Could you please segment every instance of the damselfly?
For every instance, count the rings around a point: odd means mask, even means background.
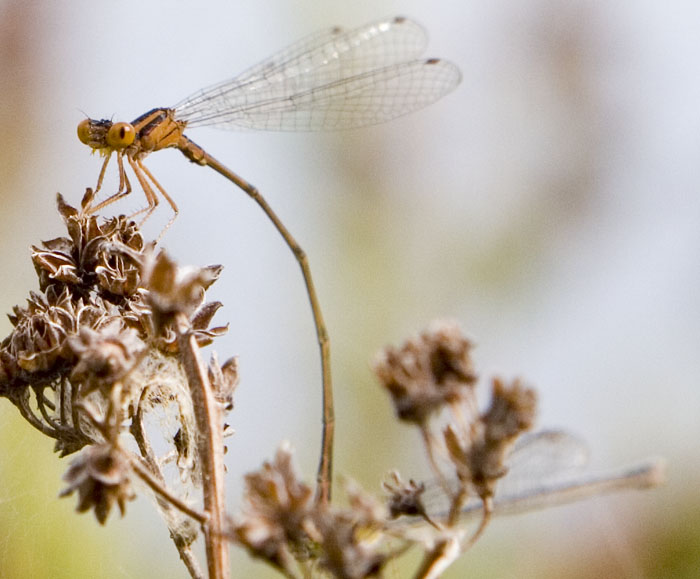
[[[119,169],[119,189],[99,204],[89,197],[84,210],[92,213],[130,193],[131,185],[123,164],[126,158],[147,198],[146,219],[158,204],[158,194],[165,198],[174,212],[173,221],[178,211],[176,203],[142,162],[150,153],[166,148],[177,148],[192,162],[214,169],[235,184],[257,202],[283,237],[301,267],[311,305],[321,356],[323,383],[323,431],[322,456],[319,468],[319,498],[327,501],[332,467],[333,411],[329,340],[305,253],[256,188],[219,162],[184,134],[185,129],[206,126],[228,129],[252,129],[290,131],[337,130],[381,123],[427,106],[455,88],[461,80],[460,70],[453,64],[441,59],[420,57],[426,48],[427,38],[423,28],[407,18],[395,17],[374,22],[350,31],[334,28],[313,35],[287,48],[236,77],[196,93],[171,108],[155,108],[129,123],[86,119],[78,125],[78,135],[81,141],[105,156],[93,195],[101,188],[109,161],[114,153]]]

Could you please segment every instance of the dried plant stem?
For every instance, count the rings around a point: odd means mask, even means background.
[[[58,438],[58,433],[55,428],[48,426],[36,417],[30,406],[29,396],[29,392],[28,391],[20,393],[22,394],[14,398],[13,401],[23,417],[34,427],[39,431],[52,438]]]
[[[426,425],[422,425],[420,430],[430,467],[441,487],[447,496],[452,496],[453,491],[448,483],[442,470],[439,466],[436,455],[437,444],[434,436]]]
[[[415,579],[436,579],[460,556],[461,552],[458,537],[451,537],[440,542],[435,548],[428,552],[415,576]]]
[[[182,549],[178,547],[179,554],[183,563],[186,567],[192,579],[206,579],[200,568],[194,555],[189,547],[183,547]]]
[[[147,467],[142,464],[139,460],[132,456],[129,460],[134,471],[142,480],[152,490],[159,496],[163,498],[166,502],[197,521],[204,526],[210,519],[209,515],[191,507],[176,496],[169,492],[162,482],[154,475],[150,471]]]
[[[161,480],[136,458],[132,456],[130,459],[130,463],[134,471],[155,494],[161,508],[165,511],[170,511],[173,507],[196,520],[203,526],[209,519],[208,515],[190,507],[176,496],[169,492]],[[183,542],[176,539],[172,529],[170,530],[180,557],[187,569],[193,579],[205,579],[189,544]]]
[[[461,553],[464,553],[470,549],[482,535],[491,520],[493,511],[493,502],[491,497],[486,497],[482,499],[482,517],[479,525],[472,535],[461,547]]]
[[[201,460],[204,508],[209,517],[209,522],[204,526],[205,546],[209,575],[209,579],[228,579],[229,573],[228,544],[223,532],[225,519],[224,472],[223,451],[224,447],[220,408],[215,399],[208,378],[207,371],[201,359],[195,336],[190,332],[190,325],[186,315],[179,312],[174,319],[181,359],[189,382],[198,434],[199,453]]]
[[[470,549],[481,536],[491,520],[492,508],[492,503],[490,497],[484,500],[482,508],[483,512],[481,521],[478,527],[472,535],[465,541],[460,538],[461,533],[448,538],[441,542],[431,551],[427,553],[416,576],[416,579],[430,579],[439,577],[452,563]]]
[[[163,476],[149,441],[145,435],[143,427],[142,402],[148,390],[147,387],[142,393],[138,409],[130,427],[130,431],[136,442],[142,455],[141,460],[134,456],[131,457],[131,464],[134,471],[154,492],[160,508],[169,515],[172,509],[175,508],[195,519],[202,525],[208,521],[208,515],[195,510],[168,491],[165,485]],[[203,575],[189,544],[176,539],[171,528],[171,536],[181,558],[188,570],[192,579],[203,579]],[[166,517],[166,521],[170,522],[170,515]]]

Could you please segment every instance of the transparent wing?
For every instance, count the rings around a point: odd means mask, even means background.
[[[183,100],[173,108],[179,112],[181,116],[189,118],[199,114],[200,109],[205,110],[207,106],[202,103],[213,98],[221,98],[221,95],[233,93],[253,86],[254,82],[271,75],[278,71],[290,68],[302,55],[311,53],[320,47],[328,45],[336,38],[345,33],[341,27],[334,27],[310,35],[284,49],[233,78],[224,81],[201,90]],[[247,90],[255,90],[251,88]]]
[[[494,500],[498,502],[501,498],[526,495],[545,486],[551,486],[576,477],[588,462],[589,454],[587,445],[578,438],[566,432],[557,430],[545,430],[523,436],[517,441],[506,462],[508,473],[497,482]],[[430,516],[440,521],[446,514],[450,503],[439,486],[431,484],[426,490],[425,497],[426,508]],[[481,501],[475,497],[465,505],[466,513],[481,509]]]
[[[276,73],[296,68],[315,70],[321,65],[330,68],[337,67],[341,60],[353,62],[356,68],[354,74],[395,63],[418,58],[427,48],[427,36],[425,30],[418,24],[404,17],[394,17],[373,22],[353,30],[348,31],[340,27],[336,27],[313,34],[292,45],[246,71],[236,78],[240,81],[249,81],[272,76]]]
[[[586,466],[589,460],[589,448],[582,440],[567,432],[558,430],[545,430],[519,437],[507,461],[508,472],[504,478],[497,483],[496,491],[498,495],[513,494],[523,492],[535,486],[569,477]]]
[[[510,515],[533,511],[571,503],[593,497],[617,492],[633,490],[643,490],[661,486],[666,481],[666,464],[663,459],[651,458],[626,467],[598,473],[584,472],[558,481],[548,482],[531,488],[529,492],[515,494],[497,495],[494,500],[493,515]],[[434,541],[435,529],[422,520],[414,517],[406,520],[398,519],[389,526],[388,530],[396,529],[403,535],[418,541]],[[483,515],[481,502],[473,501],[464,506],[461,512],[461,522],[465,523]],[[435,521],[443,521],[445,517],[434,517]]]
[[[200,107],[200,114],[187,124],[191,126],[207,125],[230,129],[257,129],[295,131],[334,130],[370,125],[390,120],[426,106],[453,89],[459,81],[459,71],[450,62],[429,60],[403,63],[321,85],[303,89],[297,85],[293,91],[285,87],[283,94],[265,98],[259,93],[253,99],[231,108],[210,108],[208,114]],[[212,105],[228,104],[221,101],[208,101]]]
[[[235,78],[196,93],[175,107],[176,118],[187,122],[189,126],[211,126],[229,129],[304,130],[329,130],[362,126],[382,122],[428,105],[456,87],[461,78],[459,70],[451,63],[437,59],[417,60],[426,48],[426,34],[419,25],[407,19],[398,17],[372,23],[351,31],[332,29],[314,35],[291,46]]]
[[[509,458],[509,472],[498,484],[494,498],[493,515],[514,514],[556,506],[599,495],[626,490],[645,489],[660,486],[665,480],[665,462],[661,459],[649,459],[627,467],[603,472],[592,472],[587,468],[589,455],[587,445],[576,437],[563,431],[541,431],[521,438],[515,446]],[[411,529],[417,539],[430,536],[435,530],[419,517],[404,517],[395,521],[390,528]],[[435,522],[446,521],[448,505],[445,500],[431,504],[431,496],[440,494],[429,486],[426,490],[425,500],[428,513]],[[471,519],[481,517],[483,512],[481,500],[470,500],[462,507],[461,520],[465,523]]]

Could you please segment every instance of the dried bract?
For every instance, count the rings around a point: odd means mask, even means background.
[[[223,365],[219,365],[217,355],[214,353],[211,358],[209,365],[209,379],[216,399],[223,407],[227,411],[232,410],[234,405],[233,395],[239,383],[238,364],[238,360],[236,357],[228,359]]]

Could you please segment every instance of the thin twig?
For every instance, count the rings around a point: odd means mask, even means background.
[[[169,492],[167,489],[147,467],[141,463],[139,459],[130,454],[130,463],[135,472],[157,495],[162,497],[170,504],[203,525],[209,522],[210,518],[208,514],[193,508],[188,505],[175,495]]]
[[[22,394],[22,395],[11,399],[15,406],[19,409],[20,413],[31,425],[44,434],[52,438],[57,439],[59,438],[59,432],[54,429],[49,427],[36,417],[29,405],[29,401],[28,399],[29,395],[28,392]]]
[[[448,497],[452,497],[453,491],[437,461],[437,457],[435,456],[436,444],[435,438],[429,429],[426,425],[422,425],[420,429],[428,459],[430,467],[442,489]]]
[[[172,523],[172,509],[177,508],[186,514],[192,516],[192,512],[199,513],[185,504],[186,510],[182,509],[177,497],[173,500],[165,485],[165,481],[149,440],[146,436],[143,424],[143,403],[149,388],[148,386],[142,391],[135,415],[130,426],[130,431],[136,442],[142,457],[139,461],[136,457],[132,457],[132,465],[142,479],[155,493],[155,497],[159,506],[164,513],[173,541],[181,559],[187,568],[192,579],[203,579],[203,575],[189,543],[178,540],[179,533]],[[205,513],[200,514],[205,520],[198,521],[202,524],[209,518]],[[153,477],[153,484],[144,477]],[[145,465],[140,465],[140,460],[145,461]],[[136,469],[139,467],[143,468],[144,472]],[[192,517],[198,520],[196,516]]]
[[[428,552],[415,576],[415,579],[437,579],[460,555],[460,547],[458,538],[453,536],[441,541],[435,548]]]

